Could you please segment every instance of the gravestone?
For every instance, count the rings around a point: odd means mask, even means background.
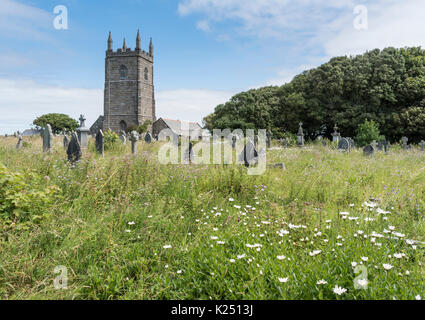
[[[285,138],[283,144],[284,142],[284,148],[287,148],[289,143],[289,142],[288,138]]]
[[[327,144],[326,140],[322,140],[322,146],[325,147],[327,146]]]
[[[137,143],[139,139],[139,135],[136,131],[132,131],[130,137],[132,152],[132,154],[136,154],[137,152]]]
[[[340,150],[348,152],[350,151],[350,143],[348,139],[347,138],[343,138],[339,140],[338,145],[338,150]]]
[[[350,149],[354,149],[355,147],[355,141],[351,138],[347,138],[350,144]]]
[[[385,140],[380,140],[378,143],[377,147],[379,151],[383,151],[384,150],[384,146],[386,142]]]
[[[303,124],[301,121],[299,124],[299,129],[297,135],[297,143],[298,147],[303,147],[304,145],[304,135],[302,126]]]
[[[65,150],[67,150],[69,143],[69,139],[67,135],[64,135],[63,144]]]
[[[16,149],[22,149],[23,143],[22,139],[22,135],[19,135],[18,138],[18,142],[16,146]]]
[[[123,130],[121,130],[119,135],[120,139],[124,145],[125,144],[126,144],[127,139],[126,134]]]
[[[377,148],[377,144],[376,140],[373,140],[371,144],[371,145],[374,149],[375,151]]]
[[[96,135],[95,140],[95,144],[97,152],[103,157],[104,157],[104,135],[102,130],[100,129],[99,129]]]
[[[150,144],[151,142],[152,144],[152,136],[150,132],[148,131],[146,134],[144,139],[146,143]]]
[[[84,116],[85,115],[80,115],[80,119],[79,117],[80,123],[80,127],[76,129],[77,132],[80,145],[80,147],[85,149],[88,148],[88,139],[90,132],[90,130],[89,129],[85,127],[85,123],[86,119]]]
[[[271,143],[272,133],[269,129],[267,132],[267,143],[266,141],[267,145],[267,148],[271,148]]]
[[[369,156],[374,155],[375,151],[374,147],[371,145],[367,145],[363,150],[364,155]]]
[[[194,153],[193,152],[193,144],[190,140],[188,149],[185,150],[184,157],[184,161],[187,162],[192,163],[194,161],[195,157]]]
[[[407,145],[408,141],[408,138],[406,137],[402,137],[401,142],[402,140],[402,148],[405,150],[409,149],[408,148],[408,143]]]
[[[236,147],[237,139],[236,135],[233,135],[232,138],[232,149],[235,149]]]
[[[71,163],[73,163],[80,160],[82,155],[82,153],[80,143],[77,134],[74,132],[73,131],[71,138],[67,151],[68,159]]]
[[[47,124],[43,131],[42,135],[43,141],[43,152],[52,152],[53,137],[52,130],[50,124]]]
[[[336,124],[334,127],[334,132],[332,134],[332,142],[340,143],[339,142],[341,136],[339,132],[338,133],[338,128]]]
[[[425,150],[425,142],[423,139],[419,144],[420,148],[421,146],[421,151],[424,152]]]
[[[242,152],[239,157],[239,161],[243,161],[245,166],[248,167],[252,164],[258,161],[259,154],[258,153],[254,145],[251,140],[248,140]]]

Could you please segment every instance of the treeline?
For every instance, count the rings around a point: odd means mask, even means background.
[[[281,137],[286,133],[297,133],[298,123],[303,121],[306,138],[313,139],[320,135],[330,137],[336,123],[342,136],[355,137],[357,127],[367,119],[379,124],[381,134],[391,141],[399,141],[402,136],[407,136],[410,142],[417,142],[425,138],[425,51],[419,48],[394,48],[378,49],[356,56],[334,58],[317,68],[306,71],[298,75],[290,82],[280,87],[274,86],[251,90],[237,94],[226,103],[217,106],[214,113],[204,118],[204,126],[209,129],[270,129],[276,137]]]

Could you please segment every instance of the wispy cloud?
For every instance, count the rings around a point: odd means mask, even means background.
[[[46,31],[53,28],[52,22],[53,20],[53,14],[41,9],[13,0],[0,0],[0,35],[7,37],[36,40],[47,40],[48,38]]]

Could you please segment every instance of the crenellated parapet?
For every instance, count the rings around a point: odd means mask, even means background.
[[[123,48],[118,48],[115,52],[113,49],[113,42],[111,32],[109,32],[108,43],[108,49],[106,52],[106,57],[123,57],[138,56],[143,58],[153,63],[153,47],[152,38],[150,38],[149,48],[149,52],[141,49],[141,42],[140,31],[138,30],[136,41],[136,48],[133,50],[127,47],[126,41],[124,37]]]

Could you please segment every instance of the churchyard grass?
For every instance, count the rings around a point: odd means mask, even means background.
[[[24,138],[24,148],[16,150],[17,139],[0,137],[0,161],[10,172],[31,173],[42,179],[33,188],[59,187],[57,197],[47,206],[42,218],[25,222],[1,220],[0,247],[0,298],[5,299],[370,299],[410,299],[425,298],[425,246],[419,242],[425,240],[425,160],[423,152],[393,147],[388,155],[377,151],[373,157],[365,157],[361,149],[346,153],[317,145],[267,151],[268,164],[284,162],[287,170],[269,168],[263,175],[249,176],[244,166],[230,165],[226,166],[160,165],[156,157],[160,143],[147,144],[139,142],[137,155],[132,157],[130,142],[125,146],[119,143],[105,152],[105,159],[96,154],[92,138],[80,162],[72,165],[67,161],[61,138],[55,136],[52,154],[42,153],[41,137]],[[55,289],[53,282],[58,275],[53,272],[56,266],[67,267],[67,289]]]

